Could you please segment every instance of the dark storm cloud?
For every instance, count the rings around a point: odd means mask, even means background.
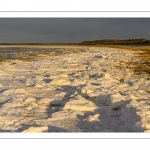
[[[0,43],[64,43],[74,43],[81,42],[87,40],[95,40],[111,38],[118,38],[122,39],[135,38],[143,38],[150,39],[150,19],[148,18],[0,18]]]

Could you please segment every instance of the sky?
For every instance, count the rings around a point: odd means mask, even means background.
[[[141,38],[150,39],[150,18],[0,18],[0,43],[80,43],[84,41],[93,40],[110,39],[114,38],[115,39],[124,39]]]

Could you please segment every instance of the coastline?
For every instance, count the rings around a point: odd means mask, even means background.
[[[0,85],[0,93],[1,99],[0,103],[1,107],[0,118],[1,118],[0,127],[1,132],[149,132],[150,126],[148,121],[149,113],[149,101],[150,97],[149,92],[149,88],[150,82],[147,74],[142,72],[138,75],[130,68],[128,68],[128,62],[141,60],[137,56],[137,51],[124,50],[117,48],[78,46],[72,47],[70,46],[69,51],[56,55],[55,54],[51,55],[38,55],[29,61],[24,61],[16,59],[5,62],[1,62],[0,69],[1,84]],[[59,46],[65,49],[67,46]]]

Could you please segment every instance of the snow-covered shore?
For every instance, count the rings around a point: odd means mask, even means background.
[[[129,69],[127,63],[123,62],[129,62],[138,59],[134,51],[130,51],[119,49],[103,47],[86,47],[84,51],[79,51],[76,53],[68,53],[56,56],[45,56],[32,61],[13,60],[6,62],[1,62],[0,67],[0,132],[149,132],[150,130],[149,113],[150,87],[150,80],[147,80],[147,75],[143,73],[144,74],[135,75],[133,70]]]

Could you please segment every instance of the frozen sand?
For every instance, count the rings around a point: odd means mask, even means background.
[[[6,62],[1,62],[0,67],[0,132],[147,132],[150,130],[149,113],[149,103],[150,97],[149,90],[150,80],[147,80],[147,74],[134,75],[133,70],[129,70],[128,65],[120,61],[132,61],[137,59],[135,52],[118,49],[108,48],[101,48],[87,47],[84,51],[76,53],[65,54],[57,56],[50,56],[38,58],[37,60],[29,61],[13,60]]]

